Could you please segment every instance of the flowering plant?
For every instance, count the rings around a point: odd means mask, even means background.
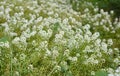
[[[90,7],[91,8],[87,8],[80,12],[76,12],[76,11],[72,9],[72,7],[67,0],[61,1],[63,0],[24,0],[8,0],[4,1],[0,1],[0,69],[0,74],[3,76],[11,75],[12,76],[29,76],[27,75],[34,76],[64,76],[94,76],[98,74],[102,74],[102,73],[106,75],[109,74],[114,73],[115,70],[117,70],[116,75],[120,73],[120,70],[116,68],[120,63],[119,49],[115,47],[112,47],[113,43],[113,42],[112,38],[107,39],[103,39],[102,34],[104,34],[97,30],[99,29],[99,25],[105,32],[113,32],[115,33],[118,28],[120,23],[116,21],[115,24],[116,26],[114,27],[110,19],[111,17],[112,16],[102,10],[101,9],[101,13],[98,13],[98,9],[93,7],[90,3],[87,3]],[[83,3],[84,6],[86,3]],[[85,7],[80,7],[83,8]]]

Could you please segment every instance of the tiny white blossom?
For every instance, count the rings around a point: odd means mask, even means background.
[[[23,52],[21,55],[20,53],[20,60],[25,60],[26,56]]]
[[[112,39],[108,39],[108,44],[109,46],[113,45],[113,43]]]

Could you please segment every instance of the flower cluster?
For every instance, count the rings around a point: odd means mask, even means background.
[[[64,75],[87,76],[91,74],[91,72],[96,72],[97,70],[104,69],[108,72],[109,72],[108,68],[112,68],[118,66],[120,63],[119,49],[113,47],[112,49],[113,42],[112,38],[106,39],[101,38],[102,33],[97,30],[98,28],[102,26],[103,30],[110,32],[114,31],[115,34],[117,27],[119,27],[120,23],[116,21],[116,22],[113,23],[118,26],[113,26],[111,21],[111,17],[108,13],[103,11],[102,9],[100,13],[99,14],[97,8],[94,9],[93,14],[91,12],[89,8],[87,8],[83,11],[79,12],[73,10],[71,5],[65,0],[64,1],[60,0],[12,0],[14,1],[8,0],[4,0],[6,1],[0,1],[0,56],[0,66],[3,70],[0,70],[1,75],[12,75],[16,76],[23,75],[23,76],[30,75],[36,76],[40,75],[42,76],[46,75],[50,76],[50,75],[54,76],[58,75],[60,76]],[[3,39],[4,37],[8,37],[8,39]],[[7,59],[9,61],[4,61]]]

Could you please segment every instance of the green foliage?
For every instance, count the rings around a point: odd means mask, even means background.
[[[119,60],[119,53],[110,46],[113,44],[109,45],[108,46],[107,39],[111,38],[116,37],[116,34],[110,34],[111,30],[110,28],[108,32],[104,28],[108,27],[109,29],[109,23],[111,23],[111,28],[112,26],[114,31],[115,30],[117,34],[119,34],[120,29],[116,30],[114,28],[111,22],[111,16],[107,14],[103,11],[103,14],[98,11],[94,11],[95,6],[90,3],[88,2],[92,1],[94,5],[96,5],[97,0],[86,0],[87,2],[83,0],[70,0],[69,2],[73,4],[73,9],[63,1],[59,0],[29,0],[25,1],[23,0],[23,5],[21,0],[9,0],[2,6],[10,8],[12,11],[9,12],[10,18],[5,16],[7,16],[7,15],[3,13],[6,19],[4,19],[4,16],[0,21],[0,25],[2,25],[2,27],[0,27],[0,74],[3,76],[9,76],[7,75],[16,76],[91,76],[91,72],[92,72],[97,76],[107,76],[107,72],[108,72],[106,69],[110,68],[114,70],[117,65],[118,67],[118,63],[115,63],[114,60]],[[105,0],[100,4],[109,4],[107,0]],[[106,6],[99,5],[103,7],[100,8],[106,8]],[[6,32],[7,30],[5,30],[9,28],[9,32]],[[98,21],[98,25],[94,23]],[[7,38],[6,33],[9,34]],[[23,13],[23,15],[19,16],[19,15]],[[107,51],[103,50],[107,48]],[[20,9],[17,8],[22,8],[20,12]],[[8,24],[3,24],[3,23],[7,23]],[[10,36],[10,40],[8,39]],[[7,10],[9,9],[4,8]],[[104,69],[105,71],[101,70]],[[53,14],[51,12],[52,10]],[[99,23],[102,22],[102,24]],[[100,37],[99,35],[100,32]]]
[[[90,2],[95,6],[99,7],[100,9],[104,9],[106,11],[110,12],[112,9],[115,13],[115,17],[120,17],[120,0],[76,0],[78,1],[71,0],[70,2],[72,3],[74,11],[75,10],[79,10],[77,9],[78,7],[77,5],[79,4],[79,8],[80,6],[81,8],[81,3],[86,2]]]
[[[100,70],[96,72],[95,75],[96,76],[108,76],[107,72]]]
[[[5,37],[0,38],[0,42],[4,42],[8,41],[8,37],[5,36]]]

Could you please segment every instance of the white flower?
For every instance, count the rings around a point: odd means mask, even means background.
[[[89,30],[90,29],[90,25],[88,24],[87,24],[83,27],[85,30]]]
[[[60,15],[57,13],[55,13],[54,16],[57,17]]]
[[[64,51],[64,55],[67,56],[69,56],[70,51],[68,49]]]
[[[2,11],[4,11],[4,6],[2,4],[0,7],[1,12]]]
[[[20,40],[20,38],[19,37],[15,37],[12,41],[13,44],[18,44]]]
[[[74,62],[76,62],[78,58],[77,57],[73,57],[72,60]]]
[[[100,62],[98,60],[94,60],[93,62],[94,64],[98,64]]]
[[[113,54],[113,51],[110,47],[108,50],[108,54]]]
[[[8,41],[4,43],[4,45],[6,48],[10,48],[9,42]]]
[[[56,34],[55,37],[57,39],[62,39],[63,35],[61,34]]]
[[[87,32],[86,30],[86,34],[90,36],[93,34],[88,30]]]
[[[107,52],[107,44],[103,42],[101,44],[101,49],[105,51],[103,52]]]
[[[112,39],[108,39],[108,44],[109,46],[113,45],[113,43]]]
[[[78,42],[74,39],[72,38],[68,40],[68,47],[72,49],[73,48],[77,48],[78,46]]]
[[[48,44],[48,42],[46,41],[42,41],[40,44],[40,48],[45,49],[47,48]]]
[[[4,46],[4,42],[0,42],[0,47],[3,47]]]
[[[17,71],[15,71],[14,76],[20,76],[20,73]]]
[[[69,57],[68,59],[72,61],[72,62],[76,62],[77,61],[77,57]]]
[[[98,12],[99,8],[94,8],[94,11],[97,12]]]
[[[46,56],[50,56],[51,55],[51,51],[47,49],[46,52]]]
[[[59,72],[61,69],[61,67],[60,66],[56,66],[56,68]]]
[[[97,46],[100,46],[101,42],[101,39],[97,39],[95,42],[96,47]]]
[[[113,61],[118,64],[120,61],[118,58],[115,58]]]
[[[32,36],[33,36],[38,32],[34,31],[33,31],[29,34]]]
[[[26,37],[22,36],[20,37],[20,41],[23,45],[27,46],[27,44],[26,39],[27,41]]]
[[[17,33],[13,32],[10,32],[10,36],[13,36],[11,37],[16,36],[17,36]]]
[[[38,34],[44,39],[47,39],[48,38],[47,33],[46,31],[42,30],[40,30]]]
[[[98,57],[102,57],[102,53],[100,52],[98,53],[97,54]]]
[[[85,34],[84,37],[85,40],[84,41],[90,42],[91,38],[90,39],[89,35]]]
[[[92,36],[93,41],[94,40],[97,39],[100,35],[100,33],[99,32],[95,32]]]
[[[53,31],[50,29],[48,29],[48,33],[47,34],[49,38],[52,36]]]
[[[48,11],[48,15],[53,15],[54,13],[54,11],[50,11],[49,13]]]
[[[86,46],[84,52],[89,52],[87,53],[92,52],[94,51],[91,49],[90,50],[90,46]]]
[[[80,57],[80,54],[78,53],[77,52],[76,57]]]
[[[31,63],[29,66],[28,64],[28,69],[31,70],[33,70],[33,65]]]
[[[58,50],[53,50],[53,52],[52,50],[53,58],[55,58],[59,56],[59,54]]]
[[[12,63],[15,64],[16,64],[18,60],[15,56],[12,60]]]
[[[64,24],[67,24],[68,22],[68,18],[65,18],[63,21]]]
[[[21,55],[20,53],[20,60],[25,60],[26,56],[23,52]]]
[[[85,12],[89,12],[89,9],[87,8],[83,11]]]
[[[93,71],[91,71],[91,75],[95,76],[93,75],[95,75],[95,72]]]
[[[108,76],[116,76],[113,74],[108,74]]]

